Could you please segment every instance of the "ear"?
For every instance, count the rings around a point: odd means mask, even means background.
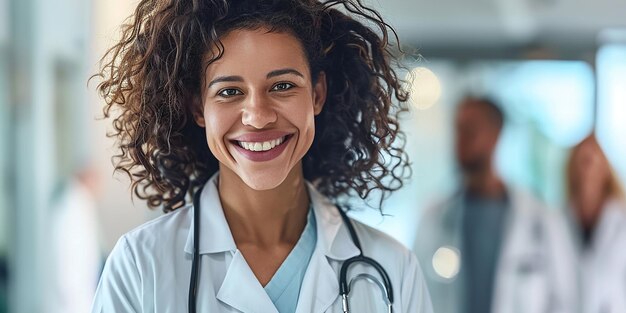
[[[321,112],[325,103],[327,94],[327,87],[325,71],[324,73],[323,71],[319,73],[316,84],[313,86],[314,100],[314,114],[318,116]]]
[[[203,113],[203,108],[201,98],[198,96],[194,96],[191,105],[191,109],[194,120],[198,126],[202,127],[206,127],[205,121]]]

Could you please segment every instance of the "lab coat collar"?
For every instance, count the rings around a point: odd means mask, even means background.
[[[206,239],[199,242],[199,250],[200,254],[216,253],[229,251],[233,252],[237,250],[233,237],[223,211],[218,191],[217,183],[218,173],[215,173],[207,182],[201,190],[200,207],[200,237]],[[193,254],[194,232],[193,217],[191,217],[192,222],[190,226],[184,251],[189,254]],[[192,207],[189,213],[193,216],[193,210],[199,209]]]
[[[312,203],[317,224],[318,244],[318,249],[321,248],[326,256],[335,260],[342,261],[358,255],[360,252],[352,240],[347,227],[343,222],[342,218],[338,210],[339,208],[335,205],[326,197],[319,192],[311,183],[307,182],[308,191]]]
[[[316,247],[305,275],[298,305],[297,312],[325,312],[333,303],[339,293],[339,285],[336,274],[327,258],[342,261],[359,254],[359,250],[353,242],[336,206],[320,193],[316,189],[311,183],[307,182],[307,187],[316,219],[318,237]],[[238,251],[224,215],[217,188],[217,173],[203,187],[200,201],[201,215],[202,238],[210,238],[210,240],[201,240],[199,248],[201,254],[224,252],[229,251],[233,253],[233,260],[229,266],[226,276],[218,291],[217,298],[221,301],[243,312],[276,312],[275,307],[250,269],[240,251]],[[189,231],[184,252],[193,253],[193,222]]]
[[[317,224],[317,245],[307,269],[301,290],[296,313],[312,312],[317,313],[326,312],[337,298],[339,293],[338,275],[329,262],[329,258],[338,261],[344,261],[359,254],[359,250],[353,242],[337,208],[329,199],[317,191],[313,184],[307,182],[307,186]]]
[[[336,206],[327,198],[316,190],[312,183],[306,182],[307,187],[317,223],[318,245],[317,249],[321,248],[327,257],[337,260],[342,261],[359,254],[359,250],[353,242]],[[217,184],[218,172],[210,178],[202,189],[200,201],[200,211],[201,238],[210,238],[210,240],[201,240],[199,244],[200,254],[216,253],[229,251],[235,252],[237,248],[225,217],[218,192]],[[193,221],[190,226],[184,251],[189,254],[193,254],[194,228]]]
[[[250,312],[279,313],[267,294],[250,268],[244,257],[238,249],[234,255],[232,261],[229,266],[223,282],[217,294],[217,299],[242,312]]]
[[[592,244],[591,248],[597,251],[610,251],[610,248],[615,241],[615,237],[618,235],[626,221],[626,204],[619,199],[613,198],[606,201],[603,206],[601,214],[594,231],[592,238]]]

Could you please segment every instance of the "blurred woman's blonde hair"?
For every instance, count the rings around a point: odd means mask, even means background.
[[[586,145],[592,145],[593,148],[598,151],[600,155],[608,167],[609,177],[608,176],[609,181],[607,193],[609,197],[619,198],[626,201],[626,192],[615,170],[611,165],[602,148],[596,138],[595,134],[591,134],[574,147],[571,152],[567,165],[566,179],[568,183],[566,187],[566,194],[568,198],[571,198],[571,191],[569,186],[569,182],[572,177],[574,169],[573,159],[577,151]]]
[[[611,174],[611,178],[612,194],[621,198],[622,199],[626,199],[626,193],[623,186],[620,181],[615,171],[611,166],[610,168]]]
[[[610,175],[609,180],[609,194],[614,197],[617,197],[621,199],[626,200],[626,194],[623,186],[617,175],[617,174],[613,167],[609,164],[608,163],[609,170]]]

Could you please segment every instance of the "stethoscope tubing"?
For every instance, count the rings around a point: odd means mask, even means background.
[[[392,284],[384,268],[376,261],[364,255],[361,246],[360,241],[353,226],[346,213],[338,205],[338,210],[343,220],[349,231],[352,240],[359,250],[359,255],[356,256],[344,261],[340,270],[340,295],[346,295],[351,291],[347,279],[347,273],[350,266],[357,263],[364,263],[373,266],[383,279],[383,283],[385,287],[386,295],[390,303],[393,303],[393,295]]]
[[[188,305],[188,309],[190,313],[196,313],[196,304],[198,283],[199,263],[199,236],[200,232],[199,228],[200,210],[200,201],[201,189],[194,194],[194,198],[193,202],[194,206],[193,210],[194,210],[193,222],[194,230],[194,242],[193,257],[191,275],[189,293]]]

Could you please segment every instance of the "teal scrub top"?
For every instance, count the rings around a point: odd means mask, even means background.
[[[315,217],[312,209],[309,208],[307,223],[303,232],[300,238],[293,249],[279,268],[270,281],[264,288],[270,298],[280,313],[291,313],[296,311],[301,286],[311,257],[315,249],[317,238],[317,231]]]

